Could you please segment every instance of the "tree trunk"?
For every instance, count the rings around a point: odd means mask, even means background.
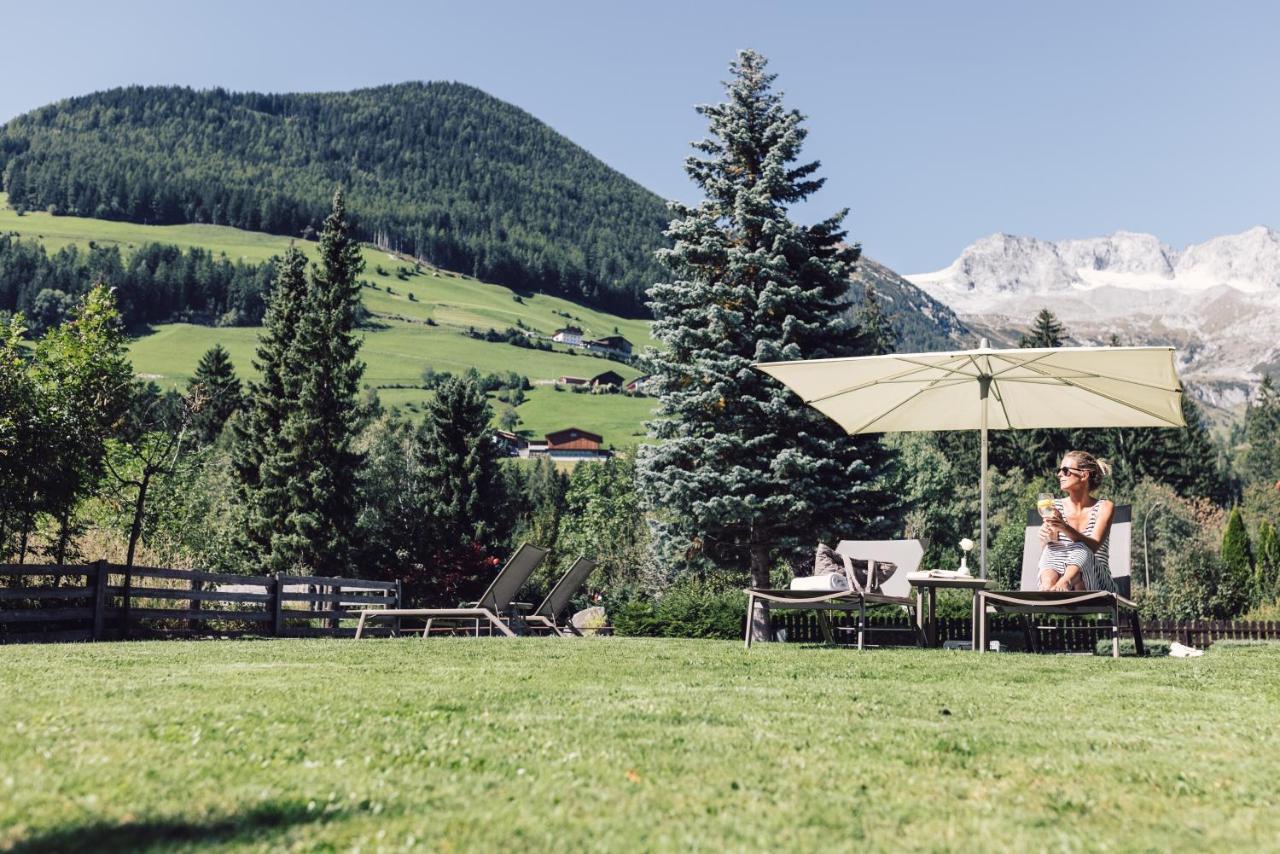
[[[25,557],[28,551],[30,534],[33,523],[33,516],[30,514],[24,514],[19,545],[18,558],[18,564],[22,566],[25,562]]]
[[[72,511],[68,509],[57,516],[59,528],[55,551],[55,564],[60,565],[65,564],[66,553],[69,546],[71,535],[71,515]]]
[[[770,583],[770,547],[766,544],[754,542],[751,546],[751,587],[756,588],[768,588]],[[753,642],[772,640],[772,634],[770,629],[768,604],[757,599],[754,611],[750,616],[751,624],[751,634]]]
[[[126,561],[126,566],[131,568],[134,564],[135,550],[140,537],[147,491],[152,474],[150,467],[144,467],[141,480],[138,484],[138,492],[135,502],[134,512],[130,530]]]

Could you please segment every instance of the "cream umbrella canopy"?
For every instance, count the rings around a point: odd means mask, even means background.
[[[850,434],[977,429],[981,431],[980,513],[981,517],[980,574],[987,577],[987,459],[989,430],[1043,428],[1126,427],[1185,427],[1181,404],[1182,388],[1177,376],[1172,347],[1110,347],[991,349],[984,338],[977,350],[761,363],[754,366],[794,390],[807,403],[834,420]]]

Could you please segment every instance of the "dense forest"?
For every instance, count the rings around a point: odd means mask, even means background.
[[[115,246],[90,245],[84,249],[71,244],[51,254],[38,242],[0,233],[0,312],[23,313],[30,331],[38,335],[66,320],[93,284],[101,282],[111,288],[124,323],[132,328],[147,323],[178,321],[222,325],[255,325],[261,322],[274,275],[274,266],[269,262],[254,264],[231,260],[198,247],[185,250],[173,245],[145,244],[126,256]]]
[[[524,290],[550,292],[633,317],[643,313],[643,291],[662,276],[653,257],[669,217],[661,200],[522,110],[468,86],[455,83],[410,83],[351,92],[273,95],[168,87],[127,87],[62,101],[14,119],[0,129],[0,176],[14,208],[152,224],[211,223],[308,238],[321,227],[335,185],[345,186],[358,238],[419,257],[432,264]]]

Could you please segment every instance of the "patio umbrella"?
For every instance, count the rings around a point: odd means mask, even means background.
[[[977,429],[981,431],[980,513],[981,517],[980,575],[987,577],[987,459],[989,430],[1041,428],[1126,427],[1182,427],[1181,386],[1175,370],[1173,347],[1091,347],[1020,349],[990,349],[985,338],[975,350],[763,363],[754,366],[794,390],[806,402],[837,422],[850,434]]]

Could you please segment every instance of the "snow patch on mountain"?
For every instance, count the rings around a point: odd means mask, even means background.
[[[1264,371],[1280,363],[1280,232],[1260,225],[1239,234],[1217,237],[1179,251],[1148,234],[1120,232],[1101,238],[1057,241],[998,234],[976,241],[944,270],[904,277],[934,298],[952,308],[967,325],[993,333],[998,340],[1015,340],[1040,309],[1048,307],[1063,321],[1074,342],[1106,343],[1114,336],[1125,344],[1169,344],[1178,348],[1182,376],[1202,399],[1219,406],[1239,406]]]

